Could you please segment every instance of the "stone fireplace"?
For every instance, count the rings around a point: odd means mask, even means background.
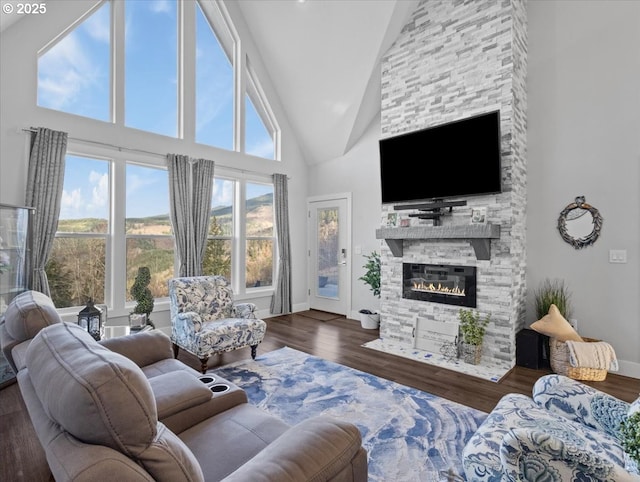
[[[444,265],[438,265],[419,263],[403,263],[403,298],[467,307],[476,308],[476,267],[470,266]]]
[[[466,306],[492,318],[485,339],[482,364],[511,367],[515,364],[515,334],[523,327],[525,318],[526,218],[526,67],[527,45],[525,4],[522,0],[458,2],[447,0],[421,1],[399,37],[382,59],[381,137],[384,138],[500,109],[502,166],[502,193],[464,198],[468,205],[458,207],[436,227],[432,221],[416,219],[417,210],[403,210],[401,205],[382,205],[381,225],[391,212],[398,215],[397,227],[378,229],[377,236],[381,241],[381,310],[380,335],[383,342],[403,347],[415,347],[415,328],[419,322],[457,322],[460,308]],[[407,265],[453,266],[475,274],[475,299],[467,305],[419,299],[407,295],[406,278],[440,276],[438,270],[416,276],[413,268],[407,273]],[[471,226],[471,211],[475,208],[486,208],[486,224]],[[416,157],[416,164],[428,168],[428,161]],[[460,295],[434,294],[452,300]],[[426,175],[421,182],[438,182]],[[452,290],[448,280],[440,284]],[[470,291],[465,283],[465,295]]]

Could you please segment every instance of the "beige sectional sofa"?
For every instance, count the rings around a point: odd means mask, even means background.
[[[229,386],[225,392],[216,393],[200,380],[201,374],[173,358],[169,338],[157,330],[98,342],[77,325],[62,322],[52,314],[47,296],[28,292],[14,299],[17,305],[8,309],[2,332],[3,346],[17,372],[19,386],[55,480],[92,481],[99,480],[215,481],[340,481],[367,481],[367,458],[358,429],[352,424],[321,416],[306,421],[292,427],[248,403],[244,391],[219,377],[215,384]]]

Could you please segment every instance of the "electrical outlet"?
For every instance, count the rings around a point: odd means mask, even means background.
[[[572,318],[568,320],[569,323],[573,328],[576,332],[579,332],[578,327],[578,320],[574,318]]]
[[[627,251],[625,250],[609,250],[609,263],[611,263],[622,264],[627,263]]]

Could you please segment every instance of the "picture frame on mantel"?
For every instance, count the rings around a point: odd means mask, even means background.
[[[473,208],[471,214],[471,224],[486,224],[486,209],[487,208],[484,207],[480,208]]]
[[[398,214],[396,213],[388,213],[387,218],[387,227],[395,227],[397,226],[398,218]]]

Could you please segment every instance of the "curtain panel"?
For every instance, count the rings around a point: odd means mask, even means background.
[[[204,159],[191,159],[186,155],[167,154],[167,162],[169,183],[170,213],[179,265],[179,276],[201,276],[203,259],[206,246],[209,223],[214,171],[215,162]]]
[[[276,281],[275,290],[271,301],[270,312],[273,314],[286,314],[292,312],[291,288],[291,283],[290,235],[288,209],[288,183],[287,176],[283,174],[273,174],[274,185],[276,233],[278,245],[279,255],[278,271]]]
[[[37,128],[31,137],[31,142],[25,202],[26,206],[35,208],[32,230],[33,247],[32,256],[33,275],[31,279],[31,289],[39,291],[50,297],[50,290],[45,268],[54,240],[57,229],[63,188],[68,134],[64,132],[56,131],[46,128]]]

